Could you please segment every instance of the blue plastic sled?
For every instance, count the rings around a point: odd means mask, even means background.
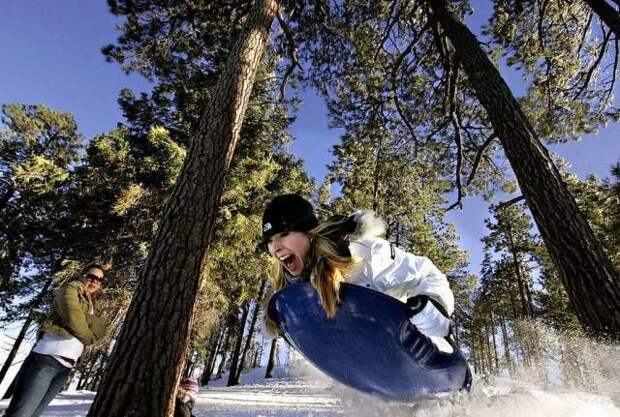
[[[341,301],[334,319],[328,319],[319,301],[318,295],[309,282],[290,286],[274,294],[269,303],[268,314],[279,326],[284,338],[309,361],[330,377],[352,388],[388,399],[407,399],[426,394],[468,389],[471,383],[471,374],[462,353],[453,344],[454,352],[449,354],[442,352],[408,320],[409,311],[403,303],[382,293],[352,284],[342,284],[340,293]]]

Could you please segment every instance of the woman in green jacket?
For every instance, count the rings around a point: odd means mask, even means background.
[[[17,376],[14,395],[5,413],[5,417],[34,417],[39,416],[55,396],[64,386],[71,370],[83,352],[84,348],[94,343],[105,335],[105,326],[101,318],[95,315],[93,297],[98,292],[102,290],[104,275],[103,266],[96,264],[90,264],[83,270],[79,279],[68,283],[59,289],[54,298],[51,312],[40,328],[40,337],[29,355],[24,362]]]

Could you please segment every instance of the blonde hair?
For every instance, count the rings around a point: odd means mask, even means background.
[[[337,305],[340,301],[339,295],[340,285],[345,279],[354,262],[350,255],[342,254],[340,245],[346,245],[346,237],[342,235],[347,218],[340,218],[336,220],[329,220],[320,224],[306,233],[310,240],[310,247],[305,264],[313,266],[310,273],[310,282],[317,292],[321,303],[328,317],[335,317]],[[280,262],[275,262],[271,277],[275,291],[279,290],[287,286],[283,267]]]

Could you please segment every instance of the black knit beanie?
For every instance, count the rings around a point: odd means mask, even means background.
[[[263,231],[261,244],[264,246],[273,235],[283,232],[290,231],[307,232],[318,225],[318,221],[314,213],[312,205],[302,197],[296,194],[284,194],[276,197],[268,203],[263,215]]]

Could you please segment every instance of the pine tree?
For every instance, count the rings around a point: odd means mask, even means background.
[[[455,56],[464,69],[502,144],[507,158],[510,162],[526,200],[549,251],[560,272],[564,284],[577,309],[581,323],[588,331],[600,336],[617,336],[620,331],[620,313],[615,306],[620,305],[620,278],[562,180],[559,173],[520,108],[518,103],[496,69],[483,51],[475,37],[449,10],[446,0],[429,0],[433,13],[455,47]],[[598,287],[596,295],[587,289]]]
[[[67,194],[73,179],[72,170],[79,157],[79,151],[83,143],[83,139],[71,114],[53,110],[43,105],[30,106],[15,103],[2,106],[2,122],[3,128],[0,132],[0,178],[2,186],[0,200],[0,307],[6,309],[12,297],[17,295],[26,298],[38,287],[44,286],[55,267],[65,258],[67,249]],[[32,275],[22,274],[21,270],[38,271]],[[31,306],[26,306],[27,312]]]
[[[602,243],[616,268],[620,268],[620,164],[611,167],[611,177],[600,179],[593,175],[588,176],[584,181],[573,175],[565,174],[565,181],[575,196],[577,203],[588,219],[595,233]]]
[[[487,31],[495,45],[494,52],[506,58],[507,64],[521,70],[528,85],[528,93],[521,101],[524,111],[540,139],[553,143],[577,139],[584,133],[591,133],[610,120],[617,120],[620,114],[613,101],[613,91],[618,70],[617,61],[617,47],[611,35],[584,2],[565,2],[561,0],[531,1],[495,0],[493,14]]]
[[[530,219],[521,204],[496,207],[492,210],[495,222],[487,219],[485,223],[490,233],[482,239],[487,254],[492,250],[496,256],[501,256],[503,261],[509,263],[512,273],[511,280],[516,281],[518,291],[517,296],[521,306],[521,315],[526,318],[535,316],[532,293],[532,276],[531,272],[533,262],[532,253],[537,243],[531,230],[532,226]]]
[[[258,1],[248,16],[245,27],[213,92],[213,96],[203,115],[175,189],[167,204],[161,224],[120,336],[111,357],[106,375],[88,416],[107,415],[121,415],[168,416],[173,412],[175,386],[179,378],[191,327],[194,306],[224,182],[224,175],[230,164],[258,67],[263,55],[277,3]],[[160,311],[170,299],[177,299],[170,311]],[[156,342],[162,338],[171,336],[170,343],[162,346]],[[153,314],[154,320],[144,323],[145,314]],[[162,375],[159,385],[155,385],[154,373]],[[157,320],[163,315],[171,319],[167,321]]]
[[[428,150],[422,156],[432,155],[435,168],[444,175],[453,167],[452,183],[457,192],[457,200],[452,207],[458,206],[463,196],[482,189],[492,182],[510,192],[516,188],[502,175],[505,168],[496,164],[502,159],[501,150],[508,161],[570,296],[577,303],[581,324],[596,335],[617,334],[620,319],[614,307],[620,300],[620,291],[617,274],[578,208],[534,130],[493,63],[475,37],[459,18],[468,9],[466,4],[458,4],[454,13],[445,0],[427,0],[420,5],[401,2],[378,2],[366,7],[355,5],[346,8],[321,2],[314,10],[318,23],[301,32],[297,40],[305,49],[301,55],[312,63],[312,78],[324,94],[331,98],[330,106],[336,125],[363,124],[379,119],[389,132],[406,132],[393,136],[412,148],[414,155],[423,147]],[[583,297],[593,287],[604,288],[602,297],[599,293]],[[301,28],[310,21],[309,15],[305,21],[302,14],[297,20]]]
[[[337,160],[329,166],[328,185],[335,184],[341,187],[341,195],[334,199],[330,210],[339,213],[351,213],[359,209],[373,210],[387,223],[386,238],[409,251],[430,258],[441,269],[445,271],[457,270],[465,265],[465,254],[457,248],[454,228],[443,220],[443,195],[448,186],[433,170],[431,166],[421,163],[415,164],[408,156],[406,151],[395,149],[386,136],[387,132],[380,129],[374,131],[366,127],[362,132],[356,131],[342,135],[341,144],[335,146],[334,151]]]

